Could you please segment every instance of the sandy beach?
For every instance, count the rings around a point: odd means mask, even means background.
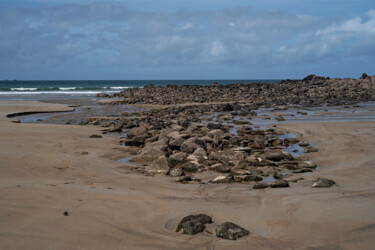
[[[13,113],[43,111],[62,111],[71,109],[65,105],[31,102],[0,101],[0,186],[0,249],[226,249],[230,248],[237,249],[373,249],[375,242],[375,182],[375,122],[330,122],[283,124],[277,126],[295,133],[305,140],[311,141],[319,148],[319,152],[309,154],[309,158],[319,165],[318,171],[303,174],[304,180],[292,184],[290,189],[277,189],[255,190],[247,184],[193,184],[187,185],[176,183],[167,177],[160,176],[150,177],[134,173],[129,167],[114,160],[128,155],[115,137],[105,135],[101,138],[88,138],[94,134],[101,135],[100,128],[90,126],[13,123],[6,115]],[[174,232],[179,220],[185,216],[194,213],[204,213],[213,217],[215,223],[207,225],[206,232],[193,236]],[[215,225],[230,221],[250,230],[250,235],[234,242],[214,237]],[[335,180],[338,185],[327,189],[315,189],[310,186],[317,177],[326,177]],[[70,216],[62,215],[66,211]]]

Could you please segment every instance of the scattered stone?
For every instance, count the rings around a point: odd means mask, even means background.
[[[233,223],[229,222],[226,222],[222,224],[217,226],[216,231],[216,235],[217,237],[229,240],[236,240],[241,237],[248,235],[249,235],[249,231]]]
[[[101,137],[103,136],[94,134],[89,137],[90,138],[103,138]]]
[[[307,146],[309,147],[305,147],[304,152],[305,153],[318,152],[319,151],[318,148]]]
[[[299,143],[299,146],[304,147],[306,147],[310,145],[308,142],[304,141],[303,141]]]
[[[300,162],[297,164],[299,168],[311,168],[313,169],[317,167],[317,164],[315,162],[311,161],[303,161],[305,162]]]
[[[332,186],[336,184],[333,180],[324,178],[318,178],[316,182],[312,185],[312,187],[319,188],[327,188]]]
[[[183,229],[183,233],[188,234],[195,234],[203,231],[205,228],[204,224],[211,224],[213,219],[209,216],[204,214],[199,214],[197,215],[190,215],[183,218],[179,223],[177,227],[176,232],[178,232],[182,229]],[[198,224],[203,225],[203,227]]]
[[[233,175],[221,175],[223,176],[218,176],[212,180],[212,183],[230,183],[234,182],[234,178]]]
[[[269,187],[269,184],[265,183],[256,183],[253,187],[253,189],[264,189]]]
[[[277,181],[271,184],[270,187],[273,188],[283,188],[290,187],[288,182],[285,180],[277,180]]]

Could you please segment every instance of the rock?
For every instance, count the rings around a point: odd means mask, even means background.
[[[165,147],[161,145],[156,144],[152,144],[144,148],[139,151],[138,152],[137,156],[131,159],[131,162],[151,162],[156,160],[160,158],[161,157],[166,155],[166,152],[163,150]]]
[[[223,125],[219,123],[208,123],[207,126],[207,128],[211,130],[216,129],[223,129]]]
[[[216,235],[217,237],[229,240],[236,240],[239,238],[244,236],[249,235],[249,231],[233,223],[229,222],[226,222],[216,227]]]
[[[304,147],[306,147],[310,145],[308,142],[304,141],[303,141],[299,143],[299,146]]]
[[[319,188],[327,188],[332,186],[336,184],[333,180],[324,178],[318,178],[316,182],[312,185],[312,187]]]
[[[263,179],[263,178],[259,176],[249,175],[242,178],[243,183],[244,182],[257,181],[262,181]]]
[[[196,215],[190,215],[183,218],[179,223],[177,227],[176,232],[178,232],[182,229],[183,229],[185,234],[187,232],[185,226],[184,226],[185,224],[187,228],[189,228],[193,226],[185,223],[190,222],[192,222],[196,224],[200,224],[202,225],[206,224],[210,224],[212,223],[212,219],[210,216],[203,214],[200,214]],[[194,227],[198,229],[201,228],[197,225],[196,225],[192,227]],[[203,230],[199,232],[201,232],[205,229],[203,227]],[[191,232],[190,229],[187,231]],[[200,230],[196,230],[194,231],[198,231]]]
[[[103,136],[94,134],[89,137],[90,138],[103,138],[101,137]]]
[[[169,145],[170,145],[171,150],[180,150],[182,144],[184,143],[185,139],[183,137],[179,137],[179,138],[174,139],[170,141]]]
[[[177,168],[173,168],[171,171],[170,169],[169,176],[174,177],[178,177],[184,175],[184,173],[181,167],[175,167]]]
[[[223,176],[218,176],[212,180],[212,183],[230,183],[234,182],[234,178],[233,175],[221,175]]]
[[[165,156],[161,156],[149,166],[147,167],[146,167],[145,171],[149,174],[166,174],[169,172],[170,168],[168,162],[168,158]]]
[[[203,148],[199,147],[194,151],[194,153],[186,158],[188,159],[188,160],[195,163],[195,164],[199,164],[198,163],[208,159],[206,152]]]
[[[311,161],[305,161],[303,162],[298,162],[297,166],[300,168],[316,168],[317,166],[317,164],[315,162]]]
[[[183,232],[185,234],[191,235],[195,235],[196,234],[204,231],[205,227],[205,225],[195,221],[187,221],[182,224]]]
[[[253,189],[264,189],[269,187],[269,184],[265,183],[256,183],[253,187]]]
[[[270,185],[271,188],[281,188],[290,187],[288,182],[285,180],[279,180],[275,182]]]
[[[285,155],[281,150],[267,150],[269,151],[265,151],[265,157],[267,160],[276,161],[276,162],[280,161],[284,159]]]
[[[147,129],[144,127],[137,127],[135,128],[129,129],[129,130],[126,135],[127,139],[131,139],[141,135],[143,135],[147,133]]]
[[[190,176],[181,176],[177,182],[186,183],[191,181],[194,179]]]
[[[284,141],[285,146],[286,145],[290,145],[295,144],[299,142],[299,140],[295,138],[285,138]]]
[[[199,146],[196,142],[196,138],[190,138],[186,140],[181,144],[181,146],[180,150],[183,152],[190,154],[194,152]]]
[[[231,170],[232,169],[228,166],[222,163],[218,163],[216,164],[215,164],[211,166],[210,165],[210,169],[214,169],[216,171],[220,173],[229,173]]]
[[[196,172],[198,170],[196,165],[190,162],[185,162],[187,163],[182,164],[182,166],[181,166],[183,171],[188,172]]]
[[[181,165],[187,161],[187,154],[183,152],[177,152],[179,153],[175,153],[169,156],[168,160],[169,164],[171,167],[175,167],[177,165]]]
[[[318,152],[319,151],[318,148],[307,146],[309,147],[305,147],[304,152],[305,153]]]
[[[66,211],[62,214],[65,216],[69,216],[69,212]]]
[[[313,172],[310,168],[302,168],[300,169],[294,170],[291,172],[296,173],[300,173]]]

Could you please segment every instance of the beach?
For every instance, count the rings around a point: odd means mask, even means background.
[[[100,133],[103,128],[91,126],[14,123],[6,115],[14,113],[42,111],[66,111],[72,109],[64,105],[16,101],[0,101],[1,123],[0,138],[1,165],[0,248],[5,249],[215,249],[250,249],[372,249],[375,237],[375,214],[373,210],[375,204],[374,161],[375,121],[311,122],[307,123],[279,124],[278,128],[295,133],[299,138],[309,141],[319,148],[319,152],[309,153],[309,159],[315,161],[319,167],[317,171],[302,174],[304,179],[295,183],[290,182],[290,188],[255,190],[249,185],[240,183],[222,184],[180,184],[162,175],[146,176],[133,171],[131,166],[119,163],[115,160],[130,155],[120,144],[118,138]],[[175,232],[178,223],[185,215],[203,213],[212,216],[214,223],[207,226],[205,231],[196,235],[187,235]],[[250,235],[233,242],[215,237],[215,226],[226,221],[230,221],[250,230]],[[332,178],[338,184],[328,189],[311,188],[312,183],[319,177]],[[89,138],[93,134],[102,136],[102,138]]]

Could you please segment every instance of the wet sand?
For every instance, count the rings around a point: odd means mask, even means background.
[[[317,146],[320,152],[309,154],[309,158],[317,162],[320,169],[314,172],[301,174],[305,180],[290,184],[291,188],[279,189],[253,190],[250,184],[176,184],[171,178],[159,176],[149,177],[137,174],[128,167],[114,160],[127,155],[117,138],[105,135],[101,138],[88,138],[93,134],[101,134],[100,128],[88,126],[14,123],[5,115],[28,110],[37,111],[66,110],[68,106],[33,102],[0,101],[0,249],[203,249],[372,249],[375,244],[375,121],[349,122],[324,122],[281,124],[276,127],[289,130]],[[213,217],[215,224],[207,226],[207,231],[202,234],[191,236],[173,232],[180,219],[192,213],[205,213]],[[214,234],[215,225],[231,221],[249,230],[251,234],[236,241],[218,239]],[[310,184],[318,177],[326,177],[335,180],[339,184],[328,189],[313,189]],[[70,216],[62,215],[66,210]]]

